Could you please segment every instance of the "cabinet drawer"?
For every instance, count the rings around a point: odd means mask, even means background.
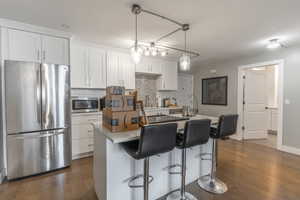
[[[85,139],[73,139],[72,142],[72,156],[75,156],[83,153],[87,153],[93,151],[93,138],[87,138]]]
[[[72,123],[73,125],[78,124],[90,124],[96,122],[94,123],[99,123],[102,118],[102,115],[82,115],[74,116],[73,114],[72,119]]]
[[[78,124],[73,124],[72,127],[72,139],[90,138],[93,138],[93,126],[89,124],[84,124],[76,125]]]

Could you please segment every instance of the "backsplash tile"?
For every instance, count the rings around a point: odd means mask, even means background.
[[[149,99],[151,106],[156,106],[156,97],[160,95],[161,99],[166,98],[176,98],[179,106],[187,105],[192,107],[193,105],[193,77],[192,75],[184,74],[179,74],[178,79],[178,90],[176,91],[158,91],[157,88],[156,81],[157,77],[147,76],[140,75],[136,77],[136,88],[138,91],[138,97],[139,99],[144,101],[145,103],[145,99],[146,95],[149,95]]]

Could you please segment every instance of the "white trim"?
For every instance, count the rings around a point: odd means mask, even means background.
[[[70,39],[72,36],[72,34],[70,33],[57,30],[39,26],[24,23],[11,20],[2,18],[0,18],[0,26],[12,29],[20,30],[30,32],[41,34],[45,35],[52,36],[60,37]]]
[[[282,149],[285,151],[284,149],[288,149],[286,148],[282,148],[283,146],[282,142],[283,132],[283,93],[284,95],[283,89],[284,89],[283,85],[284,71],[284,60],[282,59],[278,59],[280,60],[275,60],[266,62],[262,62],[248,65],[239,66],[238,69],[238,91],[237,97],[238,109],[238,113],[240,117],[240,119],[243,119],[243,103],[242,105],[243,86],[242,88],[243,80],[244,70],[250,68],[265,66],[272,65],[278,65],[278,95],[278,128],[277,145],[277,149]],[[240,134],[239,136],[243,139],[244,137],[242,127],[242,123],[240,123],[244,120],[239,120],[238,125],[238,131]]]
[[[237,133],[235,134],[231,136],[230,135],[230,139],[232,139],[240,141],[244,138],[240,137],[243,135],[239,133]]]
[[[278,147],[278,150],[294,154],[299,155],[300,155],[300,149],[298,148],[288,146],[284,145],[280,145],[282,146]]]

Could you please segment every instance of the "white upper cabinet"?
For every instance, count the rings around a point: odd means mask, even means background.
[[[6,29],[7,33],[7,45],[5,48],[7,51],[7,57],[6,59],[19,61],[36,62],[41,62],[41,35],[23,31],[22,31],[11,29]]]
[[[71,45],[71,88],[96,88],[100,89],[106,87],[106,52],[99,48],[89,46],[84,44],[73,42]]]
[[[127,89],[135,89],[135,66],[131,60],[131,56],[125,53],[113,52],[111,51],[107,53],[107,86],[113,86],[111,85],[118,86],[123,86]]]
[[[90,47],[88,50],[88,74],[90,86],[90,88],[105,88],[106,86],[106,52],[103,50],[98,48]]]
[[[60,38],[47,36],[42,36],[42,59],[44,63],[60,64],[64,65],[68,65],[69,63],[69,43],[67,39]]]
[[[7,50],[6,57],[5,59],[21,61],[34,62],[39,62],[55,64],[62,64],[69,65],[69,48],[68,39],[60,38],[56,37],[46,36],[40,34],[23,31],[12,29],[5,29],[8,31],[5,35],[8,41],[3,49]]]
[[[72,43],[71,46],[70,50],[71,62],[71,87],[74,88],[84,88],[88,87],[87,66],[87,48],[79,44]]]
[[[158,78],[157,82],[157,86],[158,90],[177,90],[178,88],[178,73],[177,62],[165,61],[162,63],[162,69],[161,67],[162,73],[162,75]]]
[[[139,64],[136,65],[136,73],[146,74],[159,75],[162,73],[161,70],[161,61],[159,60],[148,58],[146,58],[144,57]]]

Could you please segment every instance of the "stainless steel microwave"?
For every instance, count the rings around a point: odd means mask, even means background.
[[[97,97],[72,97],[72,112],[74,113],[78,113],[95,112],[99,112],[100,110],[100,105],[99,98]]]

